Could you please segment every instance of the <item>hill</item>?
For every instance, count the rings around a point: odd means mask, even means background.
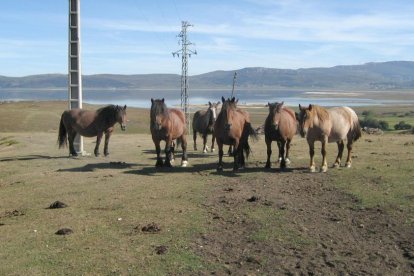
[[[414,89],[414,61],[392,61],[379,63],[368,63],[361,65],[336,66],[327,68],[285,69],[254,67],[236,70],[237,74],[237,88],[284,88],[343,89],[381,90],[404,89]],[[85,88],[124,89],[143,89],[148,88],[155,89],[180,88],[180,76],[176,74],[143,74],[129,75],[107,74],[99,74],[97,75],[83,75],[83,84]],[[0,89],[21,88],[65,88],[67,84],[67,76],[63,74],[44,74],[21,77],[12,77],[0,76]],[[232,84],[234,71],[214,71],[208,73],[190,76],[189,84],[193,88],[229,88]]]

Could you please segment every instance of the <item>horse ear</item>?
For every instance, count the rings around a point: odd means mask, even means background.
[[[154,103],[154,99],[152,98],[151,97],[151,102]]]
[[[162,103],[164,103],[165,99],[163,97],[162,99]]]
[[[311,111],[313,106],[311,105],[313,104],[309,104],[309,111]]]
[[[222,103],[226,102],[225,101],[225,98],[222,96]]]
[[[124,110],[126,110],[127,106],[126,104],[124,107]]]
[[[235,102],[237,104],[239,100],[240,99],[236,99]],[[235,98],[234,97],[234,99],[235,99]]]
[[[209,107],[212,107],[212,104],[209,100],[208,105],[209,103]]]
[[[302,107],[300,103],[299,106],[299,110],[302,110]]]
[[[281,106],[285,105],[284,104],[284,101],[282,101],[280,105]]]
[[[265,106],[265,107],[269,107],[270,106],[270,102],[268,102]]]

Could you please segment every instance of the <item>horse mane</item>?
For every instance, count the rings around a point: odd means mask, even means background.
[[[318,105],[312,105],[312,109],[311,112],[312,114],[316,114],[317,117],[318,115],[318,119],[323,122],[329,119],[329,115],[328,111],[324,108]]]
[[[151,119],[155,119],[155,115],[160,114],[165,115],[163,116],[168,116],[169,114],[168,109],[165,103],[161,100],[154,100],[151,109]]]
[[[116,110],[116,106],[114,105],[109,105],[98,109],[97,111],[96,109],[96,113],[105,115],[111,113]]]

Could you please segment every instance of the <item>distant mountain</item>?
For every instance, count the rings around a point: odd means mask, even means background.
[[[237,74],[237,88],[258,88],[338,89],[388,90],[397,89],[414,89],[414,61],[392,61],[379,63],[369,63],[361,65],[339,66],[327,68],[313,68],[293,70],[255,67],[236,70]],[[85,88],[120,89],[157,89],[180,88],[181,82],[180,76],[175,74],[148,74],[130,75],[101,74],[97,75],[83,75],[83,84]],[[19,88],[67,88],[67,75],[61,74],[45,74],[22,77],[10,77],[0,76],[0,89]],[[190,88],[218,88],[227,89],[232,86],[234,71],[216,71],[203,74],[191,76],[189,82]]]

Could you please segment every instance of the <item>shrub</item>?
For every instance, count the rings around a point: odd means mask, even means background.
[[[389,129],[389,125],[388,122],[382,120],[378,120],[374,118],[370,117],[363,118],[365,119],[360,120],[360,123],[361,127],[378,128],[382,130],[387,130]]]
[[[404,121],[400,121],[398,124],[394,125],[394,129],[397,130],[407,130],[412,128],[412,126]]]

